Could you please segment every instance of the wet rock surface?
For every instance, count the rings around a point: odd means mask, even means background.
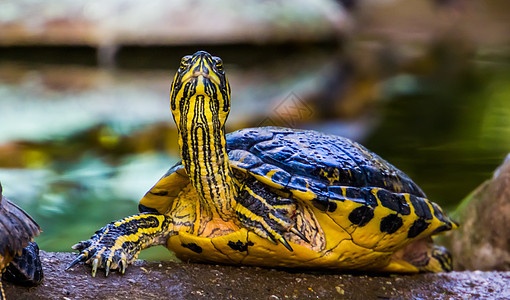
[[[245,267],[168,262],[153,262],[137,261],[134,266],[130,266],[124,275],[114,272],[105,279],[104,272],[99,272],[96,278],[90,277],[90,266],[78,265],[65,272],[65,268],[76,255],[71,253],[54,253],[41,251],[45,277],[42,284],[33,288],[15,286],[5,282],[7,299],[197,299],[425,299],[510,299],[510,272],[457,272],[437,274],[395,275],[390,276],[294,271]]]
[[[504,162],[494,173],[493,177],[485,182],[464,199],[455,213],[454,218],[462,224],[458,231],[450,233],[444,237],[445,243],[451,251],[454,257],[458,258],[455,262],[455,268],[461,270],[495,270],[506,271],[510,270],[510,232],[504,228],[510,228],[510,154],[508,154]]]

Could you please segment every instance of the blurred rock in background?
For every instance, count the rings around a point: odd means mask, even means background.
[[[510,153],[503,163],[494,173],[493,177],[483,183],[467,197],[463,201],[456,210],[454,218],[463,225],[458,230],[449,233],[443,238],[446,244],[451,245],[450,249],[455,258],[455,270],[491,270],[510,271],[510,265],[510,212]]]

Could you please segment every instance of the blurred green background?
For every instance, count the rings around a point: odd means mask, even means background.
[[[138,201],[178,158],[176,131],[168,106],[169,86],[182,56],[203,50],[222,57],[232,88],[232,108],[226,130],[268,125],[314,129],[351,138],[360,142],[408,174],[436,202],[451,211],[472,190],[489,177],[510,150],[510,34],[510,4],[504,1],[404,1],[365,1],[301,0],[291,3],[287,1],[157,1],[146,2],[123,0],[100,2],[60,0],[42,1],[21,0],[0,2],[0,177],[5,195],[29,212],[45,231],[37,240],[42,250],[67,252],[74,243],[86,239],[108,222],[136,213]],[[173,258],[165,248],[142,252],[141,259]]]

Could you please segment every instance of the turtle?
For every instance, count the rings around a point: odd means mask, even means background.
[[[97,268],[104,268],[106,275],[115,268],[123,274],[128,264],[134,261],[141,250],[156,245],[164,245],[183,261],[261,266],[266,267],[326,269],[406,273],[451,271],[452,261],[448,250],[433,244],[431,236],[456,228],[457,224],[449,218],[437,204],[428,200],[423,191],[404,173],[358,143],[346,138],[313,131],[278,127],[248,128],[225,134],[225,125],[230,109],[231,91],[221,59],[204,51],[183,57],[171,85],[170,106],[178,132],[178,142],[182,161],[173,166],[141,199],[138,207],[140,213],[112,222],[99,230],[88,240],[79,242],[71,248],[81,251],[68,268],[82,261],[92,266],[92,276],[96,276]]]
[[[41,230],[38,224],[24,211],[6,198],[2,196],[2,186],[0,182],[0,226],[1,230],[0,235],[0,269],[3,279],[22,285],[35,285],[41,282],[43,278],[43,272],[41,262],[39,256],[39,248],[33,239],[40,234]],[[5,299],[5,296],[1,281],[0,282],[0,299]]]

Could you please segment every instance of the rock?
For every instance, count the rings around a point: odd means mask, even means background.
[[[493,298],[497,296],[501,298],[509,298],[510,272],[459,272],[432,274],[374,276],[328,272],[266,269],[262,268],[167,262],[153,262],[137,261],[134,265],[129,267],[124,275],[113,272],[105,279],[104,272],[98,272],[96,279],[90,276],[91,267],[80,264],[67,271],[63,271],[76,255],[69,253],[52,253],[41,251],[41,257],[44,262],[45,279],[41,285],[31,288],[22,287],[5,284],[7,299],[134,299],[242,299],[304,299],[308,298],[321,299],[380,299],[395,298],[404,299]]]
[[[492,179],[486,181],[464,199],[452,217],[462,225],[459,229],[445,236],[445,243],[450,243],[449,247],[454,257],[454,267],[458,270],[499,270],[510,271],[510,216],[510,153],[502,165],[495,171]]]
[[[173,1],[155,0],[148,3],[131,0],[118,0],[103,2],[81,0],[71,1],[54,0],[44,1],[19,0],[0,3],[0,45],[83,45],[100,46],[106,56],[115,54],[117,45],[174,45],[238,43],[256,43],[318,41],[334,38],[345,31],[348,26],[348,18],[341,5],[331,0],[260,1],[256,0],[187,1],[183,0]]]

